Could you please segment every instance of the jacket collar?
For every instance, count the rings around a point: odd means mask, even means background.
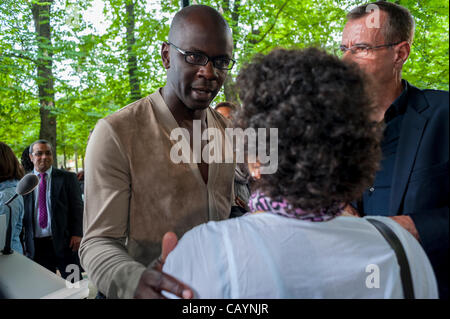
[[[429,105],[422,91],[405,81],[408,88],[408,99],[406,112],[402,121],[402,125],[395,163],[390,198],[390,213],[397,214],[401,213],[400,208],[406,191],[406,187],[412,171],[423,134],[428,119],[421,114]]]

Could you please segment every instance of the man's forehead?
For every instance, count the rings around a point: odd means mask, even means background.
[[[227,48],[232,47],[232,39],[224,35],[216,34],[209,32],[200,32],[200,29],[193,27],[190,28],[186,28],[186,32],[178,41],[178,43],[190,46],[195,47],[205,46],[209,44],[221,47],[225,47]]]
[[[45,149],[49,149],[51,150],[50,146],[48,144],[44,143],[37,143],[33,145],[33,150]]]
[[[346,24],[342,36],[342,41],[344,45],[349,42],[353,44],[356,43],[370,43],[374,44],[381,41],[382,42],[384,38],[382,32],[383,19],[379,19],[380,23],[375,25],[370,23],[372,14],[371,14],[358,19],[349,20]]]
[[[195,25],[191,25],[185,28],[185,32],[182,36],[176,39],[176,45],[180,47],[185,50],[196,51],[200,51],[212,56],[219,55],[232,55],[233,46],[232,42],[232,38],[226,34],[214,33],[209,30],[204,31],[201,27]]]
[[[218,108],[217,106],[215,110],[227,118],[231,118],[231,108],[227,106],[219,106]]]
[[[227,112],[231,111],[231,108],[228,106],[219,106],[214,109],[220,112],[224,111]]]

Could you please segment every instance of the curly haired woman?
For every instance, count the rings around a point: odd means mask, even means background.
[[[358,218],[345,213],[345,207],[360,196],[373,179],[380,159],[381,128],[371,119],[374,109],[366,81],[358,68],[320,50],[311,48],[303,50],[290,50],[278,49],[265,56],[258,56],[240,72],[238,83],[243,108],[237,116],[236,125],[242,128],[278,128],[278,170],[273,174],[263,175],[255,186],[258,190],[251,198],[249,205],[254,213],[236,219],[203,224],[186,233],[166,260],[164,270],[194,288],[196,297],[205,298],[404,298],[396,254],[379,232],[364,218]],[[405,249],[412,275],[414,291],[417,298],[437,298],[437,286],[431,266],[422,248],[414,237],[393,220],[385,217],[374,217],[390,227],[399,238]]]

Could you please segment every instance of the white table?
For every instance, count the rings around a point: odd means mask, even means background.
[[[87,298],[89,294],[88,278],[78,282],[78,285],[67,282],[61,277],[43,267],[32,260],[16,252],[10,255],[3,255],[0,251],[0,291],[9,299],[80,299]]]

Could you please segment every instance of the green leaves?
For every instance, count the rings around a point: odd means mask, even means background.
[[[404,67],[403,77],[415,85],[422,88],[431,88],[445,90],[449,90],[449,29],[449,2],[433,0],[420,3],[408,0],[409,1],[400,1],[400,4],[408,7],[413,15],[416,24],[415,37],[410,56]]]
[[[0,5],[0,139],[12,146],[16,153],[20,154],[25,146],[39,137],[40,129],[37,62],[51,61],[54,80],[55,107],[51,112],[57,116],[57,153],[72,156],[76,148],[79,156],[83,157],[89,133],[99,119],[113,112],[129,103],[131,96],[128,66],[128,55],[136,57],[137,68],[131,77],[139,83],[142,97],[149,94],[165,84],[165,71],[161,64],[160,50],[162,41],[167,40],[171,19],[180,8],[180,1],[112,0],[62,0],[46,1],[45,5],[51,4],[50,16],[46,19],[51,25],[51,43],[35,36],[31,6],[38,0],[3,0]],[[234,80],[242,65],[250,60],[256,53],[266,53],[277,47],[303,47],[319,45],[331,52],[339,45],[346,12],[364,1],[358,0],[264,0],[199,0],[195,3],[210,5],[223,13],[233,31],[236,65],[229,73],[225,89],[216,97],[216,102],[237,99]],[[441,0],[399,0],[395,2],[408,8],[416,20],[416,31],[410,57],[404,67],[404,77],[413,84],[422,88],[448,89],[449,77],[449,54],[448,17],[449,3]],[[131,51],[127,51],[127,4],[134,4],[135,27],[134,32],[135,41]],[[105,27],[103,32],[96,29],[100,20]],[[96,18],[91,22],[88,12],[94,12]],[[105,5],[99,7],[95,6],[97,2]]]

